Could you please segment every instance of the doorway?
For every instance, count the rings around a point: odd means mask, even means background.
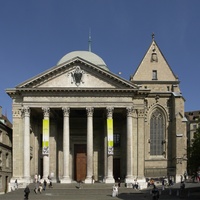
[[[75,144],[74,147],[74,175],[75,179],[77,182],[82,181],[84,181],[86,177],[87,169],[87,161],[86,148],[86,144]]]
[[[120,158],[114,158],[113,161],[113,173],[115,181],[119,180],[117,179],[120,178],[121,178],[120,173]]]

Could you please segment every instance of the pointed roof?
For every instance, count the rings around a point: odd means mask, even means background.
[[[178,78],[174,73],[171,68],[160,49],[155,40],[154,35],[153,33],[152,36],[152,41],[149,48],[143,58],[141,62],[137,68],[135,72],[131,77],[131,81],[135,82],[133,83],[150,82],[154,83],[157,82],[179,82],[178,79]],[[153,77],[153,73],[156,73],[157,77]]]

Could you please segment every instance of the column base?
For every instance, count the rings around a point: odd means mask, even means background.
[[[146,179],[145,177],[139,177],[138,176],[137,181],[139,184],[139,188],[142,189],[146,189],[147,188],[147,184]]]
[[[133,176],[127,176],[125,179],[125,183],[132,183],[130,184],[134,183],[134,179],[135,180]]]
[[[72,179],[71,181],[70,177],[63,177],[60,181],[60,183],[72,183]]]
[[[104,181],[106,183],[115,183],[115,179],[112,177],[106,177]]]
[[[89,184],[94,183],[92,181],[92,177],[86,177],[85,181],[83,181],[87,184]]]

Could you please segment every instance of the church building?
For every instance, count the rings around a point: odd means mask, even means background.
[[[184,101],[179,85],[180,81],[173,72],[157,44],[153,35],[151,43],[141,62],[128,81],[111,71],[101,57],[90,51],[73,51],[62,57],[55,66],[23,82],[15,87],[5,90],[12,99],[13,119],[13,173],[12,182],[16,179],[23,184],[33,182],[35,174],[40,175],[44,180],[51,176],[52,182],[65,183],[71,183],[77,181],[82,181],[87,184],[93,183],[93,179],[98,182],[113,183],[119,178],[126,183],[132,183],[136,178],[142,188],[146,188],[146,178],[163,177],[172,177],[175,182],[179,181],[187,166],[186,137],[186,120],[184,116]]]

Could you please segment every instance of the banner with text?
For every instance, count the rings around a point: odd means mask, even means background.
[[[107,131],[108,145],[108,155],[113,155],[114,154],[113,141],[113,119],[107,119]]]
[[[42,150],[42,154],[44,155],[48,155],[49,153],[49,121],[48,119],[44,119],[43,122],[43,135]]]

